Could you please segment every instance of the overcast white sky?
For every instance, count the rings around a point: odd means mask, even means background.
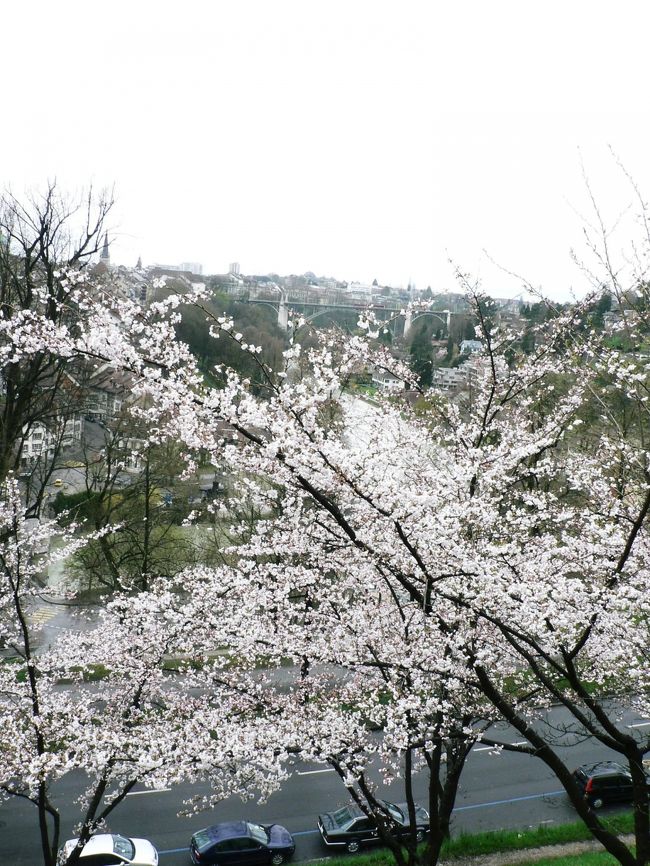
[[[494,266],[486,255],[558,298],[585,285],[568,254],[583,241],[580,215],[587,212],[581,158],[604,212],[612,222],[633,196],[606,148],[611,144],[644,192],[650,197],[648,62],[649,4],[645,2],[533,2],[387,0],[138,0],[105,2],[36,0],[2,5],[3,94],[0,145],[0,180],[18,193],[55,177],[64,189],[115,184],[117,203],[112,219],[112,260],[120,263],[200,261],[206,273],[226,271],[229,262],[240,261],[243,273],[301,273],[307,270],[337,278],[442,289],[454,286],[447,257],[480,277],[494,295],[515,294],[519,284]]]

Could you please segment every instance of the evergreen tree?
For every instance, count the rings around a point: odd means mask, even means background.
[[[422,387],[430,387],[432,380],[433,355],[430,332],[427,324],[423,323],[417,330],[414,335],[411,345],[410,352],[410,365],[412,369],[418,376]]]

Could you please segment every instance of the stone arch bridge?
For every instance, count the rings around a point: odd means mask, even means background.
[[[316,301],[303,301],[289,300],[288,295],[282,292],[277,300],[262,298],[248,298],[240,299],[247,303],[268,306],[276,311],[278,325],[282,331],[288,331],[289,315],[289,309],[295,310],[303,314],[307,323],[311,323],[320,317],[337,310],[347,310],[361,313],[368,309],[370,305],[360,302],[352,302],[348,304],[336,303],[320,303]],[[435,311],[431,310],[406,309],[402,307],[389,304],[382,305],[372,304],[371,308],[376,317],[381,321],[391,324],[403,320],[403,336],[407,337],[415,322],[425,316],[437,318],[446,328],[449,335],[452,311],[448,310]]]

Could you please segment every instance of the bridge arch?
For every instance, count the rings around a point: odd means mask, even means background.
[[[425,316],[433,316],[437,318],[446,325],[447,330],[447,334],[449,334],[451,317],[451,310],[446,310],[438,311],[426,310],[418,311],[414,316],[412,310],[408,309],[405,314],[404,331],[404,337],[406,337],[410,331],[414,323],[419,319]],[[444,319],[442,314],[445,314]]]

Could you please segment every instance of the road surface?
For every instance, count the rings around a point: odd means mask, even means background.
[[[158,792],[141,790],[130,794],[110,818],[110,831],[151,839],[159,851],[161,866],[188,866],[187,845],[193,832],[212,823],[242,817],[263,823],[277,822],[286,826],[296,837],[296,861],[308,861],[328,855],[316,831],[316,815],[347,802],[347,795],[335,773],[322,766],[297,762],[293,775],[265,804],[246,803],[232,797],[214,809],[188,818],[176,815],[183,801],[208,789],[186,785]],[[575,820],[575,813],[554,777],[540,760],[507,752],[494,756],[490,749],[478,744],[469,756],[461,781],[453,822],[453,832],[536,827],[543,823],[560,823]],[[0,805],[0,863],[15,866],[41,866],[35,809],[15,798]],[[56,802],[62,805],[62,831],[64,839],[72,835],[76,814],[73,802],[81,787],[82,778],[70,776],[60,782],[56,790]],[[612,756],[594,742],[582,741],[560,748],[571,766]],[[646,734],[650,722],[627,714],[622,723]],[[387,799],[404,800],[397,783],[381,792]],[[421,777],[415,781],[416,796],[426,804],[425,778]],[[553,709],[548,717],[561,726],[564,710]],[[505,729],[500,732],[509,742],[517,742],[517,736]]]

